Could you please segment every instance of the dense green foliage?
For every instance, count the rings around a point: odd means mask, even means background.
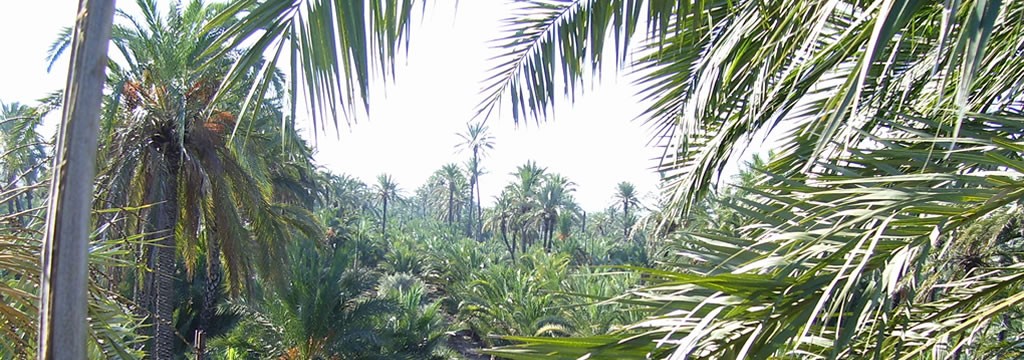
[[[476,359],[483,352],[512,359],[729,358],[1021,358],[1024,269],[1020,263],[1024,249],[1024,97],[1024,3],[997,1],[735,1],[731,2],[519,0],[480,109],[485,116],[502,100],[510,100],[514,119],[544,117],[556,99],[556,81],[573,94],[589,72],[600,70],[605,45],[615,43],[615,63],[635,69],[651,106],[645,113],[666,150],[661,167],[665,192],[656,205],[642,203],[633,184],[619,183],[604,210],[587,212],[574,201],[574,181],[531,160],[518,167],[495,199],[480,199],[481,165],[497,144],[481,121],[451,138],[466,162],[445,164],[420,184],[398,184],[386,169],[371,183],[315,167],[309,147],[292,127],[296,76],[307,75],[315,114],[326,115],[366,98],[369,64],[386,66],[405,38],[412,1],[329,4],[317,0],[304,3],[241,1],[229,5],[173,4],[164,16],[153,1],[140,0],[141,18],[124,15],[112,38],[120,57],[109,64],[90,255],[90,356],[107,358],[330,359]],[[0,358],[29,357],[35,345],[40,241],[49,170],[47,142],[37,131],[44,113],[58,106],[53,96],[35,107],[0,103]],[[767,158],[758,157],[716,192],[713,179],[754,135],[781,132],[779,144]],[[285,78],[265,56],[290,46],[297,67]],[[248,51],[233,51],[259,29],[265,30]],[[59,56],[70,35],[56,42],[52,56]],[[376,57],[367,55],[368,43],[381,47]],[[628,50],[641,51],[628,63]]]

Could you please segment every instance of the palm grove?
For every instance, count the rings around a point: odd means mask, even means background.
[[[119,58],[106,67],[108,95],[98,109],[100,145],[90,228],[88,290],[88,351],[94,357],[321,358],[456,358],[477,356],[472,347],[505,358],[1010,358],[1020,356],[1021,248],[1022,97],[1024,3],[997,1],[793,1],[696,3],[668,1],[516,1],[479,106],[481,117],[491,116],[503,102],[516,121],[545,118],[553,105],[599,72],[606,59],[633,72],[650,107],[641,115],[665,153],[659,164],[664,195],[643,212],[631,184],[620,184],[606,211],[588,213],[574,204],[572,180],[530,161],[519,167],[492,207],[483,207],[478,188],[493,143],[484,126],[471,124],[458,143],[467,164],[446,165],[413,191],[384,174],[373,185],[316,169],[293,127],[295,94],[303,91],[319,124],[366,106],[372,66],[391,76],[389,65],[408,39],[414,1],[293,1],[175,5],[163,16],[151,2],[140,1],[143,17],[115,23],[109,35]],[[47,314],[65,309],[48,296],[63,280],[51,257],[65,185],[56,181],[48,192],[45,142],[34,129],[43,113],[61,106],[59,93],[36,107],[4,106],[3,273],[5,357],[51,348]],[[766,136],[780,139],[771,156],[743,171],[731,187],[718,187],[717,177],[746,146]],[[89,53],[78,29],[54,47],[56,57],[67,43],[73,58]],[[43,330],[38,342],[35,291],[43,282]],[[78,133],[60,137],[55,152],[61,160]],[[292,64],[279,72],[277,62],[286,50]],[[38,208],[49,195],[49,216]],[[40,278],[39,251],[46,253]]]

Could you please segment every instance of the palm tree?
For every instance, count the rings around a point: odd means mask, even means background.
[[[630,238],[629,235],[629,229],[633,224],[633,220],[629,211],[631,206],[635,208],[639,206],[639,200],[636,195],[636,191],[634,185],[628,182],[622,181],[617,186],[617,190],[614,196],[617,202],[621,205],[623,213],[622,223],[623,229],[623,241],[628,242]]]
[[[550,252],[553,245],[554,234],[559,221],[563,214],[567,213],[567,210],[574,207],[574,201],[571,194],[575,189],[575,183],[558,174],[548,174],[544,180],[544,184],[537,195],[537,202],[538,206],[536,216],[541,226],[541,234],[545,251]]]
[[[468,150],[472,152],[469,169],[470,175],[470,203],[469,207],[470,211],[469,222],[473,225],[473,191],[476,191],[476,202],[477,220],[473,235],[479,242],[482,225],[482,208],[480,201],[479,176],[481,175],[480,160],[487,155],[487,151],[493,149],[494,143],[494,138],[490,134],[486,125],[481,122],[476,123],[467,123],[467,128],[465,132],[456,134],[463,140],[456,147],[461,150]]]
[[[512,227],[516,232],[515,236],[519,238],[522,251],[525,252],[529,244],[533,243],[535,236],[531,236],[531,225],[536,224],[537,195],[543,184],[546,168],[539,167],[534,161],[529,161],[525,164],[517,167],[516,172],[512,173],[516,181],[506,187],[506,191],[510,194],[515,215],[512,221]]]
[[[285,359],[319,359],[364,357],[372,354],[378,345],[376,317],[392,310],[387,300],[363,297],[376,283],[369,272],[351,266],[355,257],[343,248],[323,249],[311,242],[299,241],[288,245],[289,260],[286,269],[291,285],[267,292],[254,301],[237,303],[236,307],[246,318],[221,345],[227,348],[259,349],[259,357]]]
[[[199,331],[205,332],[213,316],[223,273],[227,276],[227,286],[235,294],[249,281],[253,266],[262,270],[280,268],[283,239],[290,238],[291,229],[299,228],[306,234],[315,233],[316,225],[304,221],[306,211],[283,202],[303,203],[309,195],[298,190],[309,166],[309,152],[292,153],[305,145],[290,130],[276,127],[284,116],[271,105],[254,114],[238,138],[231,140],[239,108],[231,106],[232,101],[213,103],[213,97],[229,63],[223,61],[207,65],[207,59],[197,55],[219,45],[213,42],[215,36],[203,30],[206,22],[215,17],[218,9],[193,2],[184,8],[172,7],[166,17],[159,15],[154,2],[139,1],[144,19],[125,18],[128,26],[115,25],[113,40],[125,64],[111,64],[111,82],[115,95],[108,103],[102,134],[107,167],[101,174],[104,201],[127,209],[154,203],[145,224],[121,230],[151,234],[155,246],[147,247],[148,266],[154,272],[146,274],[139,300],[150,310],[154,321],[151,351],[154,358],[169,359],[178,338],[173,329],[175,256],[180,252],[189,275],[193,273],[199,246],[205,248],[207,291],[199,318]],[[278,280],[277,271],[267,271],[267,279]],[[244,95],[234,92],[235,100]]]
[[[640,21],[651,25],[634,65],[651,105],[644,115],[667,150],[661,166],[670,198],[664,222],[678,224],[692,213],[714,184],[712,180],[753,135],[763,131],[781,137],[773,156],[748,194],[721,205],[736,211],[725,226],[675,231],[674,257],[661,269],[643,272],[661,280],[632,293],[660,310],[616,336],[553,344],[537,341],[502,353],[524,359],[541,353],[551,358],[773,358],[799,356],[831,358],[991,358],[1008,347],[987,327],[1024,300],[1024,271],[1017,265],[979,270],[979,252],[966,250],[963,263],[950,258],[955,249],[974,249],[1019,227],[1013,222],[999,220],[980,236],[970,236],[983,222],[1014,217],[1021,199],[1023,98],[1018,84],[1024,65],[1019,55],[1024,33],[1015,25],[1024,20],[1024,3],[999,1],[917,2],[896,0],[849,3],[750,1],[695,5],[687,2],[646,3],[599,1],[531,2],[506,39],[508,51],[484,109],[508,97],[519,114],[541,116],[559,91],[554,68],[560,66],[571,90],[589,68],[598,70],[603,39],[610,31],[621,50]]]
[[[114,11],[113,0],[95,0],[81,3],[73,35],[72,56],[64,103],[67,107],[59,129],[55,164],[69,164],[67,168],[58,168],[50,193],[52,205],[47,215],[41,295],[40,356],[48,355],[63,358],[83,358],[85,303],[84,291],[86,260],[87,213],[91,207],[90,188],[95,173],[97,134],[105,67],[94,64],[105,64]],[[261,61],[268,49],[275,48],[278,55],[286,46],[291,49],[293,85],[301,77],[297,74],[318,74],[319,85],[306,83],[313,110],[327,104],[333,113],[336,109],[335,94],[344,94],[350,105],[359,94],[368,109],[369,68],[379,65],[385,76],[408,31],[413,0],[374,1],[367,4],[361,1],[346,2],[338,6],[322,0],[262,3],[248,0],[233,3],[206,28],[213,29],[232,22],[236,15],[245,14],[217,39],[217,43],[231,45],[226,48],[215,50],[214,59],[223,57],[242,45],[255,32],[266,29],[260,40],[239,58],[221,89],[231,89],[248,78],[242,75]],[[270,86],[278,56],[263,65],[256,84],[247,97],[257,104]],[[58,327],[51,323],[53,318],[70,325]],[[65,339],[61,347],[54,344],[55,339]],[[370,56],[370,49],[378,49],[378,56]],[[331,44],[323,46],[307,46],[310,44]]]
[[[509,240],[509,230],[516,216],[516,208],[513,207],[511,195],[507,189],[496,198],[495,205],[490,211],[484,224],[484,228],[489,230],[493,233],[501,234],[499,235],[509,254],[511,260],[515,265],[516,259],[516,243],[515,234],[513,231],[513,237]]]
[[[443,166],[433,174],[428,182],[433,193],[431,197],[436,200],[432,201],[437,207],[443,210],[442,218],[447,224],[450,230],[455,231],[453,226],[461,212],[465,195],[466,179],[458,165],[452,163]]]
[[[321,216],[322,223],[328,226],[328,239],[341,239],[352,238],[363,220],[368,217],[377,217],[374,204],[376,195],[372,191],[369,186],[353,176],[345,174],[338,175],[328,172],[320,173],[322,179],[316,182],[323,186],[320,198],[322,211],[318,212]],[[340,244],[332,244],[333,247]]]
[[[373,185],[382,205],[381,222],[381,235],[384,242],[387,243],[387,230],[388,208],[389,202],[390,202],[398,198],[398,190],[397,185],[393,180],[391,176],[387,174],[380,174],[377,178],[377,184]]]

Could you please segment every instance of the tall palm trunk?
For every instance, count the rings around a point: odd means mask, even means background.
[[[175,329],[173,325],[173,316],[175,295],[173,284],[175,269],[176,244],[174,235],[179,213],[178,202],[178,181],[179,157],[172,152],[153,149],[153,153],[161,153],[152,157],[155,161],[151,182],[151,199],[155,200],[153,220],[153,236],[158,238],[151,252],[154,259],[154,270],[147,276],[152,276],[153,291],[152,295],[153,334],[151,356],[155,360],[173,359],[175,338]]]
[[[553,247],[553,238],[555,223],[554,217],[546,218],[545,221],[546,232],[545,233],[545,250],[550,253]]]
[[[469,200],[468,213],[468,217],[466,223],[466,231],[469,237],[476,239],[475,227],[476,223],[474,216],[475,208],[473,195],[475,183],[475,166],[474,164],[473,174],[471,174],[469,187],[470,193]],[[482,217],[482,213],[477,216]]]
[[[452,229],[454,220],[454,190],[451,186],[449,189],[447,221],[449,229]]]
[[[510,254],[510,257],[514,266],[516,262],[515,255],[515,239],[510,243],[507,237],[507,224],[506,220],[502,219],[500,225],[500,231],[502,240],[508,249]]]
[[[382,217],[381,230],[382,238],[386,245],[387,239],[386,227],[387,223],[388,198],[385,196],[383,199],[383,206]]]
[[[479,180],[475,181],[476,193],[476,199],[477,215],[478,213],[475,234],[477,242],[482,240],[483,219],[482,218],[482,208],[480,199]]]
[[[199,315],[198,332],[195,337],[197,341],[197,359],[202,360],[208,359],[209,357],[205,350],[205,340],[211,326],[216,307],[216,301],[219,294],[221,281],[221,273],[220,244],[218,230],[215,225],[221,221],[216,221],[212,222],[208,222],[209,230],[207,236],[206,281],[202,308]]]
[[[629,212],[628,201],[624,199],[623,202],[623,236],[624,242],[628,242],[629,236],[628,238],[629,220]]]
[[[114,0],[80,0],[71,47],[71,59],[64,96],[64,111],[57,135],[52,179],[42,250],[38,345],[37,354],[39,359],[86,359],[87,294],[86,289],[88,239],[101,105],[107,60],[107,53],[114,11]]]
[[[521,244],[521,251],[525,254],[528,248],[527,237],[527,231],[526,226],[520,226],[519,233],[519,237]]]
[[[587,215],[586,211],[582,211],[581,228],[581,234],[585,236],[586,235]]]

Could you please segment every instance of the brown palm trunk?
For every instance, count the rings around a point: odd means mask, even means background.
[[[623,229],[624,243],[629,241],[628,240],[629,217],[628,208],[628,203],[625,199],[623,202]]]
[[[219,256],[220,246],[216,221],[212,221],[207,224],[210,228],[207,238],[206,284],[203,302],[203,306],[200,313],[197,333],[195,337],[196,341],[197,359],[202,360],[208,359],[209,357],[205,350],[205,339],[208,334],[216,308],[216,301],[220,292],[221,276],[221,260]]]
[[[453,228],[454,214],[454,191],[449,187],[448,208],[447,221],[449,229]]]
[[[386,228],[387,220],[387,216],[388,200],[386,195],[383,199],[383,203],[382,220],[381,228],[382,238],[386,244],[387,239]]]
[[[553,247],[553,238],[555,222],[553,218],[549,219],[546,219],[547,225],[546,224],[547,229],[546,238],[546,250],[550,253]]]
[[[521,244],[521,252],[525,253],[527,251],[528,247],[527,231],[525,226],[521,226],[519,232],[519,237]]]
[[[510,243],[507,237],[507,224],[505,220],[502,220],[500,226],[501,238],[504,243],[509,251],[511,259],[514,265],[516,261],[515,258],[515,239]]]
[[[175,272],[175,263],[176,247],[174,233],[179,213],[177,196],[178,180],[178,156],[172,153],[163,153],[153,158],[159,159],[151,180],[153,193],[152,198],[160,202],[154,206],[154,220],[153,224],[154,236],[159,238],[152,250],[155,259],[153,272],[149,275],[154,277],[153,282],[153,333],[151,357],[156,360],[174,359],[175,330],[173,323],[173,316],[175,295],[173,284]]]
[[[581,234],[582,236],[586,236],[587,215],[586,211],[582,211],[582,215]]]
[[[470,181],[469,188],[470,192],[468,208],[468,217],[466,223],[466,231],[469,237],[476,239],[476,235],[474,231],[475,226],[476,222],[474,219],[474,214],[475,210],[474,206],[473,191],[475,184],[475,169],[473,169],[474,173],[470,177]],[[482,217],[482,214],[477,215]]]
[[[476,188],[476,200],[477,214],[478,214],[477,218],[476,229],[476,241],[482,241],[482,230],[483,226],[482,217],[482,208],[480,200],[479,180],[477,180],[475,184]]]

